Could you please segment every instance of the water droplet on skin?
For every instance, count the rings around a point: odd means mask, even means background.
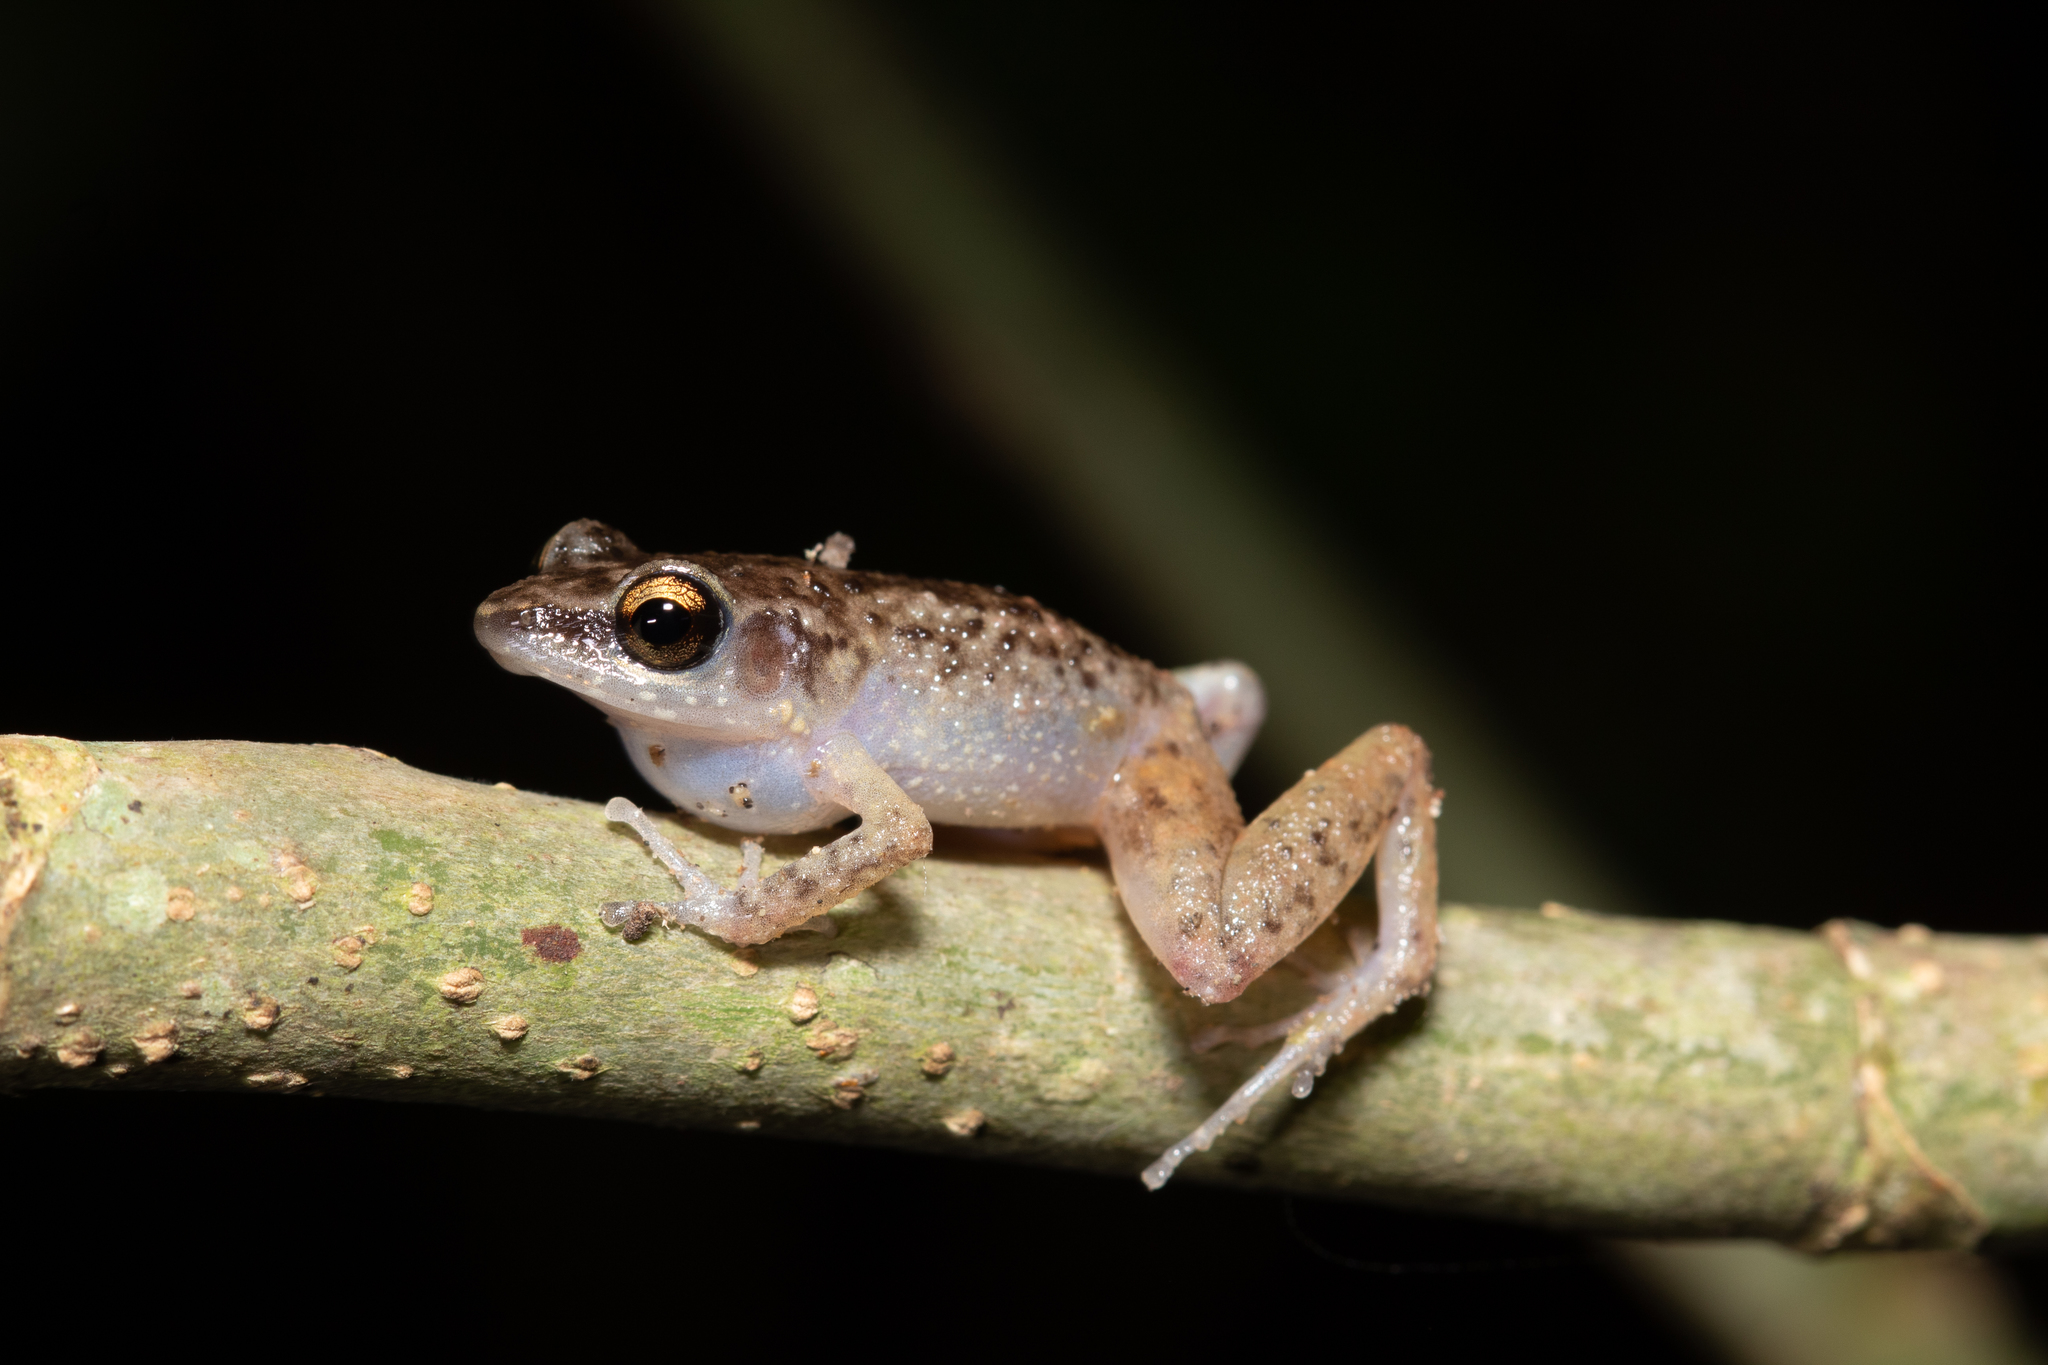
[[[1296,1073],[1291,1083],[1291,1093],[1295,1099],[1305,1099],[1312,1093],[1316,1077],[1309,1069],[1305,1068]]]

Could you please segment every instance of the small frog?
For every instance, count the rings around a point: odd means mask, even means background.
[[[633,830],[681,884],[680,901],[607,903],[599,913],[609,927],[642,927],[651,915],[753,945],[797,928],[932,849],[932,823],[1019,829],[1091,825],[1105,847],[1128,916],[1179,984],[1207,1003],[1225,1002],[1304,941],[1377,857],[1378,945],[1353,932],[1354,966],[1329,978],[1316,1005],[1262,1029],[1213,1030],[1198,1042],[1287,1040],[1285,1047],[1208,1119],[1143,1173],[1154,1190],[1276,1085],[1305,1098],[1332,1055],[1368,1023],[1427,986],[1436,953],[1436,792],[1423,740],[1398,724],[1375,727],[1302,779],[1248,825],[1229,782],[1264,717],[1264,693],[1251,669],[1229,662],[1165,672],[1023,596],[996,589],[851,570],[852,540],[837,534],[799,559],[728,553],[648,554],[607,525],[582,519],[563,527],[543,548],[535,575],[491,595],[474,614],[476,635],[504,668],[568,686],[610,716],[641,775],[683,812],[756,836],[822,829],[854,814],[858,826],[762,878],[759,842],[747,841],[738,883],[725,889],[683,856],[630,801],[613,798],[605,814]]]

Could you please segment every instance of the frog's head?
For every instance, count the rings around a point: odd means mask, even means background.
[[[723,578],[745,579],[741,557],[725,555],[687,557],[642,552],[622,532],[588,519],[568,523],[543,546],[534,575],[492,594],[474,613],[476,637],[508,671],[542,677],[568,688],[633,728],[716,735],[736,739],[768,736],[788,727],[808,646],[801,624],[736,597]]]

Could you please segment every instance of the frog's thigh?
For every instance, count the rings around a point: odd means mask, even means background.
[[[1292,951],[1324,920],[1357,882],[1376,852],[1381,852],[1383,875],[1410,860],[1411,851],[1389,859],[1381,845],[1405,805],[1431,802],[1429,753],[1415,732],[1396,724],[1374,727],[1294,785],[1249,824],[1227,860],[1217,956],[1227,964],[1226,975],[1195,990],[1211,1001],[1232,998],[1268,967]],[[1429,850],[1430,905],[1434,905],[1433,835]]]
[[[1226,774],[1234,774],[1256,737],[1266,715],[1266,698],[1257,675],[1246,665],[1233,661],[1220,661],[1173,670],[1173,676],[1192,694],[1202,727]]]
[[[932,829],[923,811],[876,762],[855,736],[841,735],[825,742],[816,751],[804,784],[814,795],[852,810],[862,821],[857,828],[787,864],[772,875],[733,893],[738,913],[732,933],[707,925],[735,942],[763,942],[827,910],[931,851]]]
[[[1117,887],[1132,922],[1153,952],[1180,983],[1200,993],[1199,984],[1217,975],[1215,926],[1227,859],[1243,828],[1243,819],[1225,772],[1201,732],[1192,707],[1172,712],[1155,733],[1134,747],[1114,775],[1096,811],[1095,825],[1111,860]]]
[[[1149,946],[1184,987],[1211,1004],[1233,999],[1264,970],[1291,951],[1333,910],[1367,867],[1411,783],[1426,787],[1428,759],[1420,739],[1402,726],[1383,726],[1367,733],[1299,782],[1246,827],[1216,757],[1169,727],[1124,764],[1097,818],[1128,911]]]

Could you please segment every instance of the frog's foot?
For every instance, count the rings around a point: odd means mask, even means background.
[[[815,795],[860,815],[862,824],[824,846],[814,848],[766,877],[761,876],[761,846],[751,839],[742,845],[742,872],[733,889],[722,889],[695,863],[691,863],[632,802],[616,797],[606,806],[606,819],[629,825],[678,882],[685,895],[679,902],[613,902],[601,908],[600,916],[609,927],[643,929],[655,914],[672,923],[694,925],[735,944],[761,944],[825,915],[832,907],[931,850],[931,828],[923,813],[853,737],[841,735],[818,745],[804,783]],[[816,928],[832,933],[829,918]]]
[[[627,942],[638,942],[660,921],[675,925],[681,923],[677,913],[684,908],[680,903],[644,901],[603,903],[599,910],[599,918],[607,927],[618,930]]]
[[[622,798],[615,798],[606,808],[607,818],[631,827],[687,890],[695,887],[697,894],[682,902],[639,901],[603,903],[598,913],[606,927],[621,930],[627,941],[639,941],[657,921],[677,926],[693,923],[716,932],[715,924],[721,913],[729,917],[742,894],[760,887],[764,845],[757,838],[741,841],[742,868],[732,891],[720,892],[701,868],[687,860],[639,809]],[[829,938],[837,934],[837,925],[822,912],[808,922],[791,925],[789,930],[819,933]]]
[[[1199,1055],[1227,1045],[1254,1047],[1288,1035],[1297,1027],[1307,1022],[1309,1017],[1321,1006],[1320,1002],[1294,1014],[1262,1025],[1248,1026],[1216,1026],[1201,1031],[1189,1040],[1189,1049]]]
[[[1298,1026],[1306,1022],[1323,1003],[1319,1001],[1295,1013],[1261,1025],[1247,1026],[1216,1026],[1203,1030],[1190,1039],[1190,1049],[1199,1054],[1227,1045],[1254,1047],[1286,1036]],[[1279,963],[1304,977],[1326,998],[1343,988],[1346,973],[1326,971],[1305,960],[1301,951],[1297,950]],[[1359,937],[1355,932],[1351,938],[1354,961],[1362,961],[1372,948],[1369,940],[1361,946]]]
[[[1279,1052],[1194,1131],[1166,1151],[1141,1176],[1148,1188],[1159,1190],[1188,1156],[1208,1149],[1230,1124],[1243,1121],[1259,1100],[1284,1082],[1295,1099],[1307,1098],[1332,1056],[1371,1022],[1426,988],[1436,959],[1434,794],[1424,782],[1412,784],[1402,797],[1376,853],[1381,925],[1377,943],[1368,953],[1363,933],[1349,935],[1356,965],[1336,975],[1335,988],[1302,1013],[1262,1028],[1210,1030],[1196,1042],[1268,1041],[1284,1028],[1287,1040]]]
[[[732,937],[721,929],[733,925],[749,892],[758,893],[762,883],[763,844],[757,839],[741,842],[742,867],[734,887],[721,889],[702,868],[687,859],[636,805],[622,798],[613,798],[606,807],[606,819],[630,826],[682,886],[686,899],[676,902],[642,901],[606,903],[600,907],[600,918],[608,927],[621,930],[630,942],[642,937],[657,919],[676,926],[693,924],[724,937]],[[809,927],[790,924],[784,928]]]

